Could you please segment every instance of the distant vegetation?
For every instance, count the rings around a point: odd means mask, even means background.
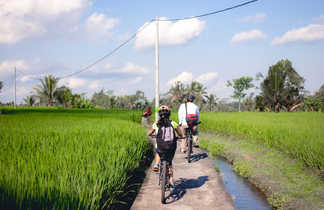
[[[17,110],[9,109],[2,110],[6,114],[0,116],[0,209],[108,209],[113,204],[119,202],[119,198],[127,193],[125,185],[132,171],[136,168],[144,153],[149,148],[144,128],[137,123],[140,119],[140,112],[134,112],[113,110],[109,111],[103,110],[72,110],[49,108],[42,108],[24,109],[18,108]]]
[[[305,90],[304,85],[305,79],[299,75],[289,60],[281,60],[269,67],[267,74],[265,76],[259,73],[253,78],[249,76],[244,76],[228,81],[227,85],[234,88],[233,98],[238,100],[238,102],[220,98],[214,94],[208,93],[206,87],[197,81],[193,81],[189,84],[184,84],[180,82],[176,82],[168,91],[160,96],[160,104],[164,104],[168,105],[174,109],[177,109],[189,93],[196,96],[195,103],[199,106],[201,111],[206,111],[213,112],[220,111],[225,112],[238,111],[266,111],[270,112],[313,111],[324,111],[324,83],[314,95]],[[65,86],[57,87],[59,79],[52,75],[48,75],[41,79],[39,84],[34,88],[34,93],[24,98],[25,105],[30,106],[54,106],[66,108],[81,108],[88,109],[95,108],[141,110],[148,106],[154,106],[154,99],[149,102],[143,91],[137,90],[135,94],[120,96],[115,96],[112,90],[100,90],[96,92],[88,99],[85,93],[80,94],[72,92],[70,88]],[[247,95],[247,91],[253,87],[258,90]],[[12,106],[13,102],[5,104]],[[0,81],[0,90],[2,85]]]

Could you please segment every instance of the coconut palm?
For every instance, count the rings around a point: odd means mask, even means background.
[[[184,85],[179,81],[178,81],[173,85],[168,92],[169,97],[170,95],[170,100],[171,104],[175,107],[181,104],[183,101],[186,94],[186,89]]]
[[[36,99],[34,95],[30,95],[32,96],[26,96],[28,97],[24,98],[24,102],[28,105],[26,106],[34,106],[36,102]]]
[[[199,107],[202,107],[203,104],[207,102],[206,101],[205,99],[207,95],[206,87],[202,86],[204,85],[196,81],[193,81],[192,83],[187,86],[187,90],[188,94],[192,94],[196,97],[195,102]]]
[[[37,97],[39,97],[41,101],[41,99],[46,99],[46,102],[48,106],[53,106],[55,101],[54,102],[55,97],[55,93],[57,89],[57,85],[59,80],[59,78],[52,76],[54,75],[49,75],[47,76],[46,76],[42,79],[40,79],[41,84],[37,85],[34,89],[36,92]]]
[[[215,94],[208,94],[210,95],[206,95],[208,107],[208,109],[211,113],[214,109],[215,106],[216,108],[218,98],[217,98]]]
[[[64,106],[64,108],[67,108],[70,104],[71,106],[72,100],[72,90],[69,88],[65,86],[64,86],[57,88],[54,94],[54,96],[58,103]]]

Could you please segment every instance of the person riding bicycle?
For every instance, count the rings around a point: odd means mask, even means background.
[[[192,102],[195,100],[195,96],[190,94],[186,97],[185,102],[179,107],[178,114],[179,124],[181,128],[183,133],[185,133],[185,129],[189,127],[192,128],[193,140],[194,146],[198,148],[198,125],[200,121],[199,114],[199,107]],[[181,145],[182,152],[186,152],[185,143],[185,139],[183,139]]]
[[[149,136],[155,133],[156,137],[156,142],[155,153],[156,151],[154,170],[158,172],[159,163],[161,158],[165,159],[169,162],[169,166],[170,182],[171,187],[174,187],[173,182],[173,177],[172,162],[177,146],[177,138],[175,132],[183,139],[183,134],[181,130],[176,122],[169,119],[171,112],[170,108],[168,106],[162,105],[159,109],[158,113],[160,118],[158,122],[155,122],[152,126],[152,128],[148,131],[147,135]]]

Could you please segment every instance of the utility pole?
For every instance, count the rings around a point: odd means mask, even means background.
[[[15,66],[14,73],[14,86],[15,84],[14,91],[14,109],[16,109],[16,68]]]
[[[155,49],[155,56],[156,66],[155,83],[155,112],[156,110],[155,116],[155,120],[158,121],[159,117],[158,111],[157,111],[159,107],[159,21],[157,16],[156,19],[156,32]]]

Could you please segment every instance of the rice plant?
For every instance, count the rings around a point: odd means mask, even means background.
[[[0,209],[91,209],[108,208],[114,203],[118,202],[118,199],[123,193],[129,172],[133,171],[148,147],[144,128],[135,122],[139,116],[137,112],[122,111],[116,110],[108,112],[104,110],[83,111],[77,110],[60,110],[43,108],[45,109],[21,109],[16,112],[7,108],[0,116]]]
[[[266,145],[270,147],[274,147],[291,156],[302,161],[307,166],[324,171],[324,117],[323,113],[251,113],[244,112],[246,113],[202,113],[201,116],[202,123],[200,127],[204,130],[211,130],[223,135],[231,135],[244,138],[245,139],[253,139],[258,143]]]

